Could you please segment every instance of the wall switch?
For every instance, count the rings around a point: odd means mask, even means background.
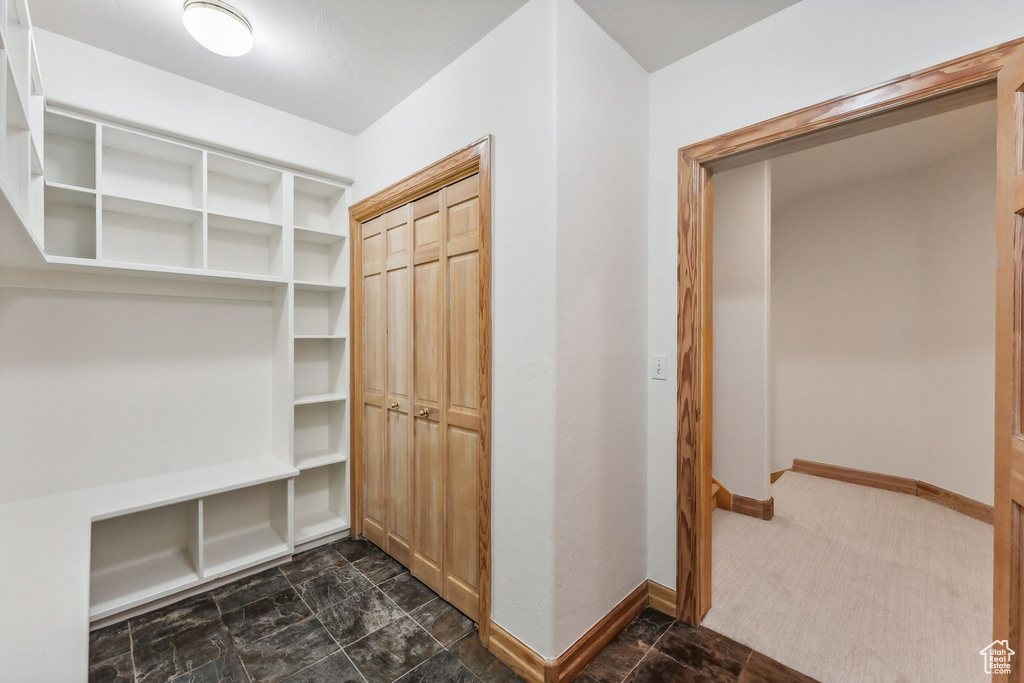
[[[667,358],[665,354],[654,354],[652,360],[652,379],[667,380]]]

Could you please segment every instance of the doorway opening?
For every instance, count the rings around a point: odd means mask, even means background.
[[[731,244],[719,240],[718,226],[731,172],[734,179],[745,172],[754,186],[760,185],[771,225],[772,179],[774,171],[781,173],[803,152],[805,164],[826,145],[846,140],[848,149],[867,155],[862,166],[878,175],[863,135],[877,132],[888,151],[910,140],[893,127],[910,122],[927,127],[929,118],[979,115],[992,121],[996,74],[1012,60],[1019,40],[680,150],[679,281],[677,607],[679,619],[700,624],[713,606],[712,583],[719,578],[712,570],[713,474],[718,472],[722,450],[742,451],[717,427],[744,412],[729,411],[738,406],[717,394],[721,388],[744,380],[763,389],[745,408],[760,418],[754,446],[761,459],[746,472],[752,481],[737,483],[736,497],[760,502],[763,519],[770,516],[773,478],[781,489],[797,489],[804,473],[816,465],[841,465],[828,473],[834,480],[849,475],[842,467],[854,470],[864,483],[874,474],[891,475],[891,483],[969,514],[964,519],[983,517],[992,501],[993,439],[988,439],[988,447],[978,456],[979,445],[996,425],[995,472],[1009,455],[1000,448],[999,396],[1010,395],[1007,378],[994,377],[995,390],[989,392],[982,417],[973,414],[969,422],[973,426],[957,430],[954,424],[945,438],[930,427],[947,406],[934,405],[952,383],[948,368],[933,364],[935,372],[921,370],[927,365],[920,357],[944,361],[942,345],[967,329],[978,335],[970,341],[984,350],[973,358],[970,372],[976,391],[983,392],[992,387],[993,357],[1005,366],[1008,355],[997,356],[1000,346],[994,331],[1013,321],[1012,307],[1005,305],[1008,231],[1000,213],[998,234],[992,213],[996,193],[995,140],[989,125],[987,151],[979,151],[974,163],[987,164],[988,212],[985,222],[987,251],[980,251],[976,265],[988,274],[984,307],[971,303],[965,313],[972,321],[954,328],[941,328],[943,287],[952,286],[954,295],[965,294],[962,288],[939,277],[961,270],[975,242],[937,242],[938,232],[914,227],[899,232],[881,230],[871,239],[862,231],[858,241],[850,229],[816,230],[806,208],[795,205],[797,195],[804,195],[803,205],[818,203],[819,223],[840,226],[852,217],[838,197],[829,207],[822,204],[826,188],[813,184],[827,181],[828,172],[810,170],[800,184],[805,189],[782,199],[779,225],[786,229],[766,231],[763,220],[759,239],[761,252],[747,255],[762,266],[739,285],[759,287],[755,315],[745,318],[762,340],[758,372],[737,373],[735,364],[723,366],[714,361],[730,315],[743,321],[742,307],[719,306],[717,270],[727,248],[731,258],[739,252],[738,243],[750,247],[749,237]],[[992,623],[1007,625],[1011,605],[998,597],[1012,589],[1010,552],[999,553],[1002,535],[1010,539],[1009,515],[1001,515],[999,486],[995,491],[995,600],[991,583],[981,589],[989,604]],[[892,408],[898,395],[881,380],[894,381],[893,367],[885,368],[884,352],[892,352],[894,339],[890,338],[893,329],[916,341],[943,342],[923,349],[917,345],[904,396],[913,389],[919,398],[912,412],[901,402],[903,412]],[[916,436],[906,437],[902,451],[914,463],[895,469],[878,451],[867,453],[877,459],[863,466],[833,456],[850,445],[851,451],[865,452],[866,435],[894,448],[895,440],[884,441],[894,434],[880,428],[873,434],[868,433],[887,419],[891,424],[914,425]],[[850,339],[851,328],[844,327],[856,318],[857,307],[898,285],[904,295],[897,301],[886,301],[888,309],[878,311],[874,324],[853,330],[860,338]],[[970,475],[946,476],[964,463],[944,452],[969,449],[987,465]],[[878,351],[872,362],[858,369],[836,351],[860,348]],[[923,453],[938,453],[947,464],[938,475],[919,471],[926,458]],[[860,215],[860,222],[878,231],[885,220],[895,218],[894,210],[878,210],[877,216]],[[849,162],[833,180],[845,189],[857,183],[850,175],[857,164]],[[841,283],[848,293],[846,300],[831,292],[832,307],[821,308],[807,297],[817,297],[818,302],[829,301],[829,288]],[[876,401],[866,413],[861,393],[867,386],[875,386]],[[943,196],[930,199],[936,219],[952,219],[949,211],[941,211]],[[1004,257],[996,280],[993,236],[997,236]],[[914,255],[914,269],[886,262],[885,259]],[[881,182],[874,195],[887,190],[891,200],[908,193]],[[791,467],[796,474],[778,476],[789,462],[773,463],[772,458],[796,458]],[[774,283],[782,292],[773,292],[770,274],[777,262],[784,278]],[[822,360],[838,361],[827,388],[828,372],[822,372]],[[859,249],[864,257],[853,272],[843,270]],[[773,585],[773,597],[786,600],[788,585]],[[913,213],[912,225],[925,226],[927,210]],[[735,326],[726,338],[726,348],[743,338]],[[939,310],[921,318],[921,310],[933,310],[932,299],[938,299]],[[976,573],[992,577],[991,560]],[[834,492],[824,494],[824,504],[835,502]],[[849,291],[851,283],[860,283],[860,295]],[[814,632],[806,620],[798,628],[804,632]],[[817,388],[809,389],[806,379],[813,375]],[[990,369],[987,379],[977,369],[985,365]],[[898,163],[913,155],[891,155]],[[865,207],[848,195],[842,201],[855,202],[857,208]],[[778,338],[770,331],[773,324],[783,336]],[[812,484],[834,485],[822,478]],[[779,294],[779,311],[772,311]],[[784,179],[776,191],[785,191]],[[1001,110],[1000,127],[1006,119]]]

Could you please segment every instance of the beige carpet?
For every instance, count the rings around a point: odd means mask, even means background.
[[[703,624],[823,682],[921,681],[930,683],[988,681],[979,651],[991,642],[992,526],[915,497],[788,472],[772,486],[776,514],[769,523],[715,509],[713,520],[713,606]]]

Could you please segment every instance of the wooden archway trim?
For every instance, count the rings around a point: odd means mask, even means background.
[[[765,159],[896,123],[900,116],[915,117],[923,114],[917,107],[941,98],[948,103],[955,95],[967,100],[980,88],[993,87],[997,73],[1024,39],[1018,39],[839,97],[679,149],[678,190],[677,433],[677,618],[691,624],[700,623],[710,606],[710,493],[711,487],[710,442],[712,418],[711,377],[712,368],[710,326],[703,323],[711,316],[711,259],[712,172]]]

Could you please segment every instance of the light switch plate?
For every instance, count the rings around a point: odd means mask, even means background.
[[[665,354],[654,354],[652,358],[652,379],[667,380],[667,358]]]

